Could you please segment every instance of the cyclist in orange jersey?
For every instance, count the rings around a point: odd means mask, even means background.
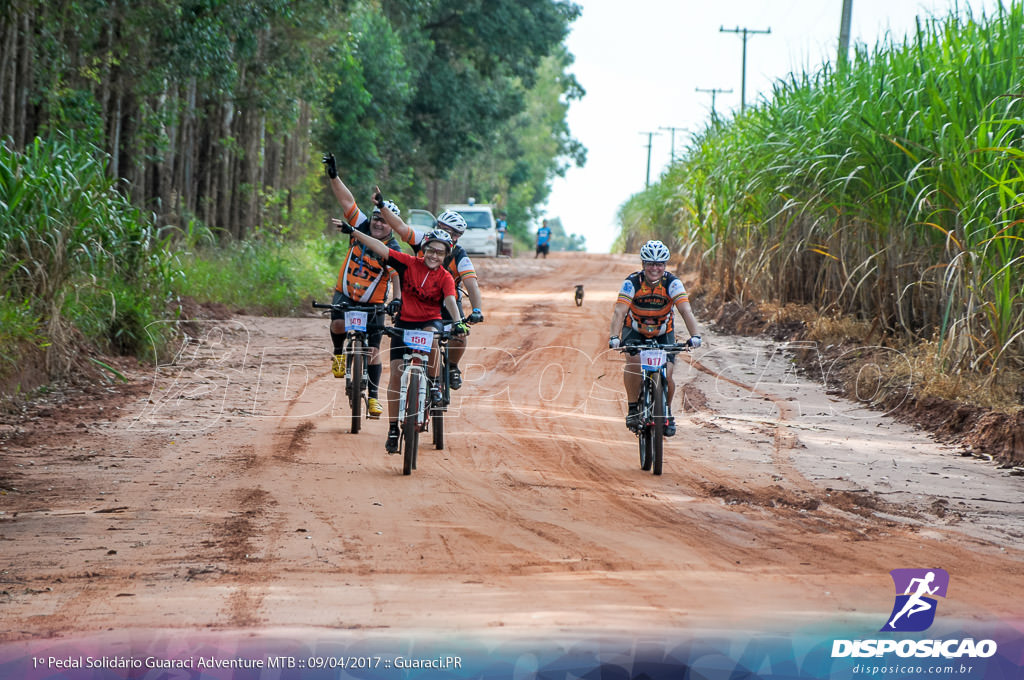
[[[691,345],[696,348],[701,344],[698,326],[692,311],[684,285],[676,276],[665,270],[671,253],[661,241],[653,240],[647,242],[640,250],[642,269],[626,278],[620,289],[613,313],[609,342],[609,348],[617,348],[620,344],[651,338],[664,345],[675,344],[673,317],[674,310],[678,310],[691,336]],[[637,428],[639,416],[638,399],[642,381],[639,355],[628,355],[623,377],[629,406],[626,424],[631,429]],[[668,385],[668,408],[674,394],[674,355],[666,372]],[[664,429],[664,436],[673,436],[676,432],[676,423],[669,410]]]
[[[387,265],[386,260],[357,240],[353,238],[336,282],[333,304],[345,303],[378,306],[379,312],[368,319],[367,341],[371,354],[367,364],[368,386],[367,418],[379,419],[384,410],[379,399],[379,384],[383,369],[380,348],[385,322],[384,306],[390,285],[393,295],[392,310],[401,304],[401,294],[397,271]],[[375,206],[369,218],[360,210],[351,191],[338,176],[334,154],[326,154],[323,160],[333,194],[343,209],[344,220],[333,219],[332,223],[338,228],[345,225],[384,241],[391,249],[400,250],[400,244],[394,237],[379,208]],[[330,331],[333,347],[332,372],[336,378],[345,378],[347,369],[344,355],[345,325],[343,313],[332,310]],[[398,206],[389,201],[390,212],[399,212]]]

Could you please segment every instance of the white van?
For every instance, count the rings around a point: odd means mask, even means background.
[[[462,215],[467,223],[467,229],[458,241],[458,245],[462,246],[468,254],[490,257],[496,257],[498,244],[496,221],[491,206],[484,204],[480,205],[473,203],[471,198],[471,203],[463,204],[445,205],[443,209],[456,211]]]

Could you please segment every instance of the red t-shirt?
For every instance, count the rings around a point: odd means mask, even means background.
[[[422,259],[402,252],[390,251],[389,262],[400,274],[402,294],[401,320],[412,323],[440,320],[443,301],[446,296],[455,296],[456,290],[452,275],[443,266],[431,271]]]

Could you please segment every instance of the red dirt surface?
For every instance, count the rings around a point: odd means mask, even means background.
[[[838,622],[877,631],[892,607],[892,568],[944,567],[956,586],[942,614],[967,622],[1018,618],[1024,596],[1021,480],[888,417],[832,395],[796,371],[784,344],[705,332],[706,347],[679,360],[675,403],[680,433],[667,443],[664,475],[640,471],[635,437],[623,427],[622,356],[605,348],[617,286],[636,264],[624,256],[553,254],[550,258],[479,261],[487,322],[474,328],[463,370],[466,382],[453,403],[444,451],[422,441],[418,470],[403,477],[400,457],[384,453],[385,421],[365,421],[362,433],[351,435],[342,382],[331,377],[327,319],[235,317],[196,325],[172,362],[131,371],[132,384],[64,394],[0,426],[1,640],[13,641],[137,630],[348,630],[530,633],[641,634],[707,628],[790,628]],[[573,303],[576,284],[586,285],[583,306]]]

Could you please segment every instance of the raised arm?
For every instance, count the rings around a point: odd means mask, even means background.
[[[383,197],[379,187],[376,186],[373,200],[385,221],[398,236],[402,240],[410,245],[414,245],[414,230],[402,220],[399,216],[394,214],[384,203]]]
[[[332,191],[336,199],[343,209],[343,213],[347,221],[350,219],[350,215],[356,208],[356,202],[353,194],[338,176],[334,154],[330,153],[324,155],[322,161],[325,167],[325,171],[329,179],[329,183]]]

